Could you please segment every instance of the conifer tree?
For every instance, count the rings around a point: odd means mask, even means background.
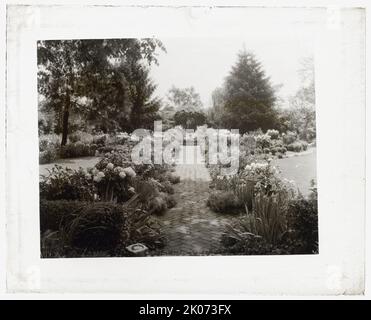
[[[252,131],[260,128],[263,130],[271,129],[276,127],[276,113],[274,109],[275,97],[274,90],[260,63],[252,53],[243,51],[239,53],[237,63],[233,66],[229,75],[226,79],[224,88],[225,112],[223,121],[225,126],[228,128],[238,129],[242,132]]]

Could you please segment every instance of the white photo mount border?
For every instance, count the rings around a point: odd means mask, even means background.
[[[270,8],[242,7],[235,8],[201,7],[193,9],[189,7],[59,6],[9,6],[7,16],[7,143],[6,158],[7,180],[7,287],[9,292],[166,293],[300,295],[333,294],[362,294],[364,289],[365,147],[365,14],[364,9],[350,8],[332,11],[325,8]],[[240,32],[253,32],[261,36],[272,35],[291,23],[296,25],[290,32],[296,33],[299,28],[305,33],[313,35],[315,51],[317,118],[317,172],[319,199],[319,221],[320,253],[316,255],[293,256],[173,257],[53,259],[40,259],[39,239],[38,138],[36,41],[43,39],[113,38],[138,37],[228,37]]]

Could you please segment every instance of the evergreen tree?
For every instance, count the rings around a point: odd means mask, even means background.
[[[224,93],[225,106],[224,125],[228,128],[238,129],[242,132],[251,131],[260,128],[263,130],[271,129],[276,127],[276,111],[274,110],[275,96],[274,91],[262,67],[253,54],[243,51],[239,53],[237,63],[233,66],[231,71],[225,82]]]
[[[158,112],[160,105],[160,101],[157,97],[152,97],[155,90],[156,86],[150,78],[149,75],[149,69],[139,61],[134,60],[121,64],[120,71],[127,84],[127,95],[131,104],[130,119],[131,130],[139,128],[152,128],[153,124],[153,121],[159,118]]]

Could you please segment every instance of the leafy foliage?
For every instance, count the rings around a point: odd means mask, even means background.
[[[90,182],[87,177],[87,173],[81,168],[79,170],[75,170],[67,168],[62,168],[62,166],[56,165],[49,171],[48,176],[43,176],[40,182],[40,198],[48,200],[74,200],[93,201],[96,193],[96,186]]]
[[[48,229],[42,233],[41,242],[41,256],[45,258],[52,257],[84,257],[127,256],[131,255],[124,248],[129,245],[140,242],[153,250],[162,247],[165,241],[163,236],[160,231],[160,226],[156,221],[148,212],[127,206],[122,206],[109,202],[89,203],[65,201],[54,201],[46,202],[44,201],[42,206],[45,213],[43,222],[45,227],[45,218],[49,218],[47,226],[56,226],[56,222],[50,223],[49,213],[57,213],[53,216],[60,218],[58,229]],[[65,204],[72,211],[65,210],[61,207]],[[60,215],[63,211],[64,215]]]
[[[79,157],[94,156],[96,152],[98,146],[95,144],[89,144],[80,141],[73,143],[69,143],[61,147],[60,148],[60,158],[74,158]]]
[[[58,149],[54,147],[49,147],[47,150],[39,152],[39,164],[46,164],[50,163],[54,161],[58,158]]]
[[[262,237],[269,243],[274,245],[280,242],[286,230],[286,217],[285,215],[287,203],[287,192],[281,192],[273,195],[257,194],[253,200],[253,215],[246,220],[248,225],[247,228],[251,233]]]
[[[299,197],[289,203],[288,214],[288,226],[290,231],[287,240],[292,246],[296,253],[314,253],[318,252],[318,212],[317,189],[313,187],[312,193],[309,199]]]
[[[236,213],[240,212],[243,205],[242,204],[239,200],[237,196],[231,191],[222,191],[218,190],[211,193],[207,201],[207,204],[213,211],[223,213]]]
[[[200,96],[195,90],[194,87],[184,88],[184,89],[173,87],[169,91],[167,95],[167,105],[173,107],[176,112],[182,111],[189,112],[201,112],[202,104]]]
[[[302,86],[295,94],[294,96],[290,97],[289,102],[290,108],[282,111],[280,115],[281,130],[286,131],[288,130],[296,133],[300,139],[311,142],[316,138],[316,130],[315,99],[314,70],[314,62],[313,57],[304,58],[301,63],[302,66],[299,74]]]
[[[279,193],[272,195],[267,195],[259,194],[254,197],[253,213],[239,219],[232,224],[228,224],[221,240],[224,247],[221,253],[226,254],[260,255],[269,254],[307,254],[318,253],[318,222],[317,199],[316,189],[313,187],[313,192],[309,198],[305,199],[300,195],[295,198],[289,198],[287,192]]]
[[[117,247],[121,240],[121,235],[124,229],[126,217],[125,217],[122,206],[109,203],[100,202],[96,203],[86,204],[82,209],[72,215],[73,217],[70,222],[64,225],[63,230],[66,240],[69,245],[80,249],[99,250],[111,250]]]
[[[44,112],[53,112],[55,117],[55,133],[62,133],[61,145],[66,145],[69,132],[71,117],[78,115],[82,116],[84,120],[96,121],[104,132],[126,125],[128,119],[126,117],[132,110],[140,112],[148,108],[152,112],[155,106],[153,102],[148,106],[149,97],[153,92],[154,88],[148,79],[148,70],[142,65],[141,61],[153,62],[157,63],[156,52],[157,48],[165,49],[160,41],[153,39],[104,39],[100,40],[51,40],[38,42],[38,89],[43,101]]]
[[[198,126],[205,124],[206,120],[206,116],[203,112],[189,111],[182,110],[175,113],[174,118],[175,125],[180,125],[184,128],[187,129],[191,129],[195,130]]]
[[[42,233],[48,230],[57,231],[62,227],[62,222],[66,222],[71,219],[72,215],[76,213],[81,211],[83,207],[87,206],[87,202],[78,201],[62,200],[50,200],[40,199],[40,229]]]
[[[239,53],[237,62],[233,67],[224,84],[224,88],[214,92],[214,109],[218,109],[219,114],[221,110],[222,119],[215,119],[215,111],[210,113],[214,116],[214,120],[218,125],[222,124],[225,128],[238,129],[243,133],[255,130],[259,128],[265,130],[277,127],[277,113],[274,108],[274,104],[276,99],[273,87],[271,85],[268,77],[266,77],[261,65],[252,53],[243,51]]]

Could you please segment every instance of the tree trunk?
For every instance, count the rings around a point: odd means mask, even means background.
[[[67,94],[65,108],[64,106],[62,125],[62,137],[61,146],[65,146],[67,142],[68,134],[68,126],[69,116],[70,102],[70,98],[69,94]]]

